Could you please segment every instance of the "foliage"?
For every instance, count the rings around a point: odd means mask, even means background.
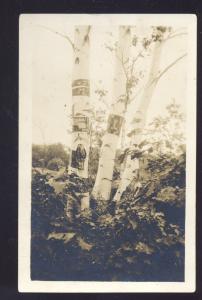
[[[49,161],[47,165],[47,168],[51,170],[55,170],[57,171],[62,167],[64,166],[64,163],[62,159],[60,158],[54,158],[50,160]]]
[[[145,134],[147,142],[148,143],[153,146],[154,150],[158,152],[164,153],[168,152],[173,153],[183,153],[185,150],[185,135],[184,137],[185,121],[184,123],[185,117],[181,111],[180,106],[176,103],[174,99],[166,108],[166,114],[163,116],[159,116],[155,118],[149,125],[147,129],[145,129]]]
[[[185,152],[183,131],[180,126],[183,122],[183,117],[177,104],[173,102],[167,108],[167,115],[154,119],[147,131],[146,138],[131,155],[143,161],[141,179],[142,187],[137,195],[135,191],[136,183],[132,181],[122,196],[118,206],[111,200],[108,205],[101,199],[91,199],[91,209],[80,213],[80,193],[92,190],[98,166],[100,147],[91,147],[89,161],[89,178],[84,180],[75,175],[61,174],[54,180],[67,183],[62,193],[56,193],[50,183],[50,174],[42,175],[34,171],[32,185],[32,278],[40,280],[78,280],[147,281],[184,281],[184,254],[185,176],[186,159]],[[119,150],[116,155],[112,186],[112,200],[120,181],[120,174],[121,164],[130,149],[126,148],[123,152]],[[159,140],[159,133],[165,137],[159,147],[155,147],[154,139]],[[73,218],[69,217],[70,209],[74,209]],[[35,151],[35,155],[42,150],[42,147]],[[48,159],[53,152],[49,151]],[[145,152],[144,147],[149,150]],[[39,153],[40,158],[44,156]]]
[[[32,148],[32,161],[33,167],[47,167],[50,160],[51,161],[53,159],[61,159],[62,163],[67,166],[69,161],[69,151],[65,150],[64,146],[60,143],[56,143],[58,144],[44,145],[33,145]]]
[[[65,193],[57,196],[47,182],[46,176],[37,175],[33,178],[32,213],[32,237],[33,261],[32,277],[37,279],[62,280],[105,280],[160,281],[183,281],[184,253],[184,232],[185,168],[185,155],[175,156],[168,154],[163,156],[149,155],[147,168],[152,172],[145,181],[143,189],[136,198],[133,194],[133,182],[124,193],[119,205],[116,209],[113,202],[107,207],[98,199],[91,199],[91,211],[76,215],[73,223],[69,224],[65,214],[66,203],[70,197],[76,198],[75,193],[80,190],[78,178],[74,177],[69,178]]]
[[[95,94],[98,98],[97,101],[95,100],[93,113],[92,118],[91,137],[91,146],[94,147],[100,147],[102,143],[102,138],[104,134],[105,130],[104,131],[103,125],[106,121],[107,111],[108,108],[109,110],[109,106],[105,98],[108,92],[104,88],[100,88],[95,90]]]

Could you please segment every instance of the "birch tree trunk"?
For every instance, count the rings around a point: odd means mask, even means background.
[[[132,144],[130,148],[130,153],[133,151],[139,151],[139,145],[142,139],[142,131],[145,125],[149,104],[152,98],[158,80],[155,80],[158,74],[159,70],[159,66],[162,49],[162,39],[155,42],[152,61],[147,83],[143,92],[139,106],[134,119],[135,123],[135,127],[133,139]],[[123,193],[131,182],[132,180],[137,179],[135,184],[137,193],[141,185],[139,178],[140,158],[133,158],[132,160],[131,154],[128,154],[126,158],[125,165],[123,172],[121,176],[121,181],[118,188],[113,200],[119,202],[121,197]]]
[[[77,175],[80,179],[84,179],[84,180],[88,178],[88,165],[90,145],[90,118],[92,109],[90,103],[90,91],[89,72],[90,40],[89,36],[90,30],[90,26],[75,26],[74,49],[74,63],[73,67],[72,88],[72,109],[73,121],[72,144],[71,159],[69,171],[69,174],[73,174]],[[89,208],[89,191],[82,192],[81,199],[81,209]]]
[[[124,66],[129,58],[129,50],[131,42],[131,36],[130,27],[126,26],[119,26],[119,37],[115,66],[114,94],[115,100],[110,114],[108,118],[107,129],[106,133],[103,138],[100,157],[99,162],[98,170],[94,187],[92,193],[95,198],[101,200],[108,201],[110,197],[112,181],[115,157],[118,143],[120,135],[121,128],[124,118],[126,108],[127,94],[126,92],[127,88],[127,80],[126,75],[124,70]]]

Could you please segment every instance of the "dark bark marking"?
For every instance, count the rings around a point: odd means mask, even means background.
[[[76,132],[89,132],[89,118],[85,116],[74,116],[73,119],[73,131]]]
[[[123,121],[123,117],[118,115],[112,114],[111,113],[108,119],[108,123],[107,132],[113,134],[117,135],[119,136],[121,129],[121,128]]]

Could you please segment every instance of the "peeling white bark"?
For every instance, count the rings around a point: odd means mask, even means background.
[[[131,35],[129,26],[119,26],[119,35],[118,48],[116,54],[115,69],[114,90],[114,94],[115,100],[110,114],[108,119],[107,130],[104,136],[102,144],[100,157],[98,170],[96,179],[92,194],[97,199],[109,200],[111,191],[112,180],[114,164],[115,156],[121,129],[125,113],[126,107],[127,96],[126,87],[127,80],[124,68],[128,58],[129,58],[129,51],[131,43]]]
[[[74,173],[83,179],[88,178],[88,166],[90,142],[90,119],[92,112],[92,108],[90,104],[90,80],[89,72],[90,40],[90,26],[75,26],[74,49],[74,60],[72,82],[72,98],[73,102],[72,107],[73,123],[72,142],[71,161],[69,171],[70,174]],[[86,192],[81,203],[81,208],[89,208],[89,196]]]
[[[162,49],[163,42],[157,41],[154,46],[153,55],[151,66],[148,78],[138,109],[135,115],[135,132],[130,150],[132,151],[137,149],[142,139],[142,131],[145,125],[149,104],[152,98],[158,80],[155,81],[155,78],[158,76],[160,60]],[[139,188],[141,187],[141,183],[138,176],[140,165],[139,158],[132,159],[129,153],[126,158],[125,165],[124,169],[121,175],[121,181],[118,188],[113,200],[119,202],[121,197],[123,193],[132,181],[132,180],[136,179],[137,193]]]

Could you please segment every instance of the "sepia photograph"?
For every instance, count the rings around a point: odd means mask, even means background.
[[[19,204],[19,230],[18,287],[20,292],[195,292],[195,201],[196,109],[196,15],[180,14],[139,15],[133,14],[112,15],[102,14],[22,14],[19,19]]]

